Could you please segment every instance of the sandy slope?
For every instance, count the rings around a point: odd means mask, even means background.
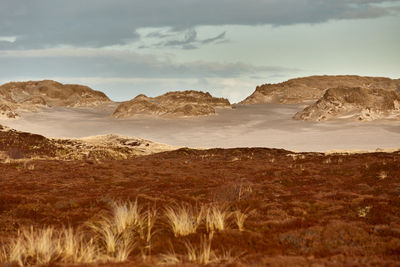
[[[150,117],[139,117],[121,120],[116,120],[109,115],[115,107],[114,104],[101,109],[54,108],[45,110],[38,114],[26,114],[18,120],[0,121],[1,124],[20,130],[44,135],[48,137],[81,137],[114,133],[127,136],[135,136],[158,142],[176,146],[201,147],[205,148],[216,147],[272,147],[298,151],[355,150],[374,150],[378,148],[400,148],[400,124],[396,122],[385,121],[373,122],[333,122],[320,123],[297,121],[290,119],[296,112],[303,109],[305,105],[283,105],[275,104],[240,106],[232,110],[220,109],[217,116],[180,119],[166,119]]]

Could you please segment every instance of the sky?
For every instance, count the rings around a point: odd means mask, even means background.
[[[50,79],[65,83],[80,83],[104,92],[115,101],[128,100],[142,93],[152,97],[172,90],[197,90],[208,91],[217,97],[226,97],[232,102],[238,102],[252,93],[257,85],[284,81],[291,78],[313,75],[328,75],[349,74],[400,78],[400,0],[383,1],[378,0],[145,0],[0,0],[0,82]]]

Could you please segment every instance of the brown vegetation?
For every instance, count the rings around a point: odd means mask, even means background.
[[[343,265],[398,265],[400,261],[400,153],[331,154],[309,153],[298,154],[283,150],[257,148],[199,150],[183,149],[124,160],[104,160],[100,163],[84,161],[54,161],[41,160],[33,161],[35,169],[28,169],[20,162],[0,163],[2,195],[0,193],[0,243],[5,246],[18,235],[18,230],[32,228],[34,233],[53,230],[51,237],[69,235],[69,230],[77,237],[72,247],[78,249],[83,247],[90,250],[90,246],[82,246],[80,242],[93,242],[110,261],[126,260],[122,264],[131,265],[145,262],[151,266],[159,263],[186,264],[204,264],[208,263],[229,264],[233,261],[239,265],[264,266],[270,264],[283,266],[320,264]],[[193,213],[195,222],[200,221],[195,231],[187,235],[175,234],[166,215],[169,208],[178,211],[175,207],[198,208]],[[81,226],[94,225],[83,231]],[[125,239],[133,236],[133,244]],[[221,220],[224,227],[216,227]],[[184,212],[174,212],[178,217]]]

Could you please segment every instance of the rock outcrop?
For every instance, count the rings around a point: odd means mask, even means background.
[[[231,108],[230,104],[228,100],[223,98],[215,98],[208,93],[197,91],[183,91],[179,92],[169,92],[160,96],[154,97],[148,97],[142,94],[129,101],[123,102],[119,105],[113,114],[114,118],[125,118],[137,115],[149,115],[179,117],[186,117],[201,116],[215,114],[215,108]]]
[[[400,79],[393,80],[388,78],[374,77],[364,77],[351,75],[342,75],[340,76],[314,76],[292,79],[282,83],[274,84],[265,84],[257,87],[254,93],[241,102],[239,104],[251,104],[274,103],[290,104],[307,102],[308,101],[315,101],[322,97],[327,89],[343,86],[350,87],[361,87],[371,89],[382,89],[390,91],[400,91]]]
[[[357,87],[340,87],[327,90],[321,99],[320,99],[315,103],[307,107],[302,111],[295,114],[293,118],[300,120],[319,121],[333,119],[353,119],[365,121],[369,121],[379,119],[400,119],[400,94],[394,91],[389,91],[381,89],[369,89]]]
[[[0,88],[0,115],[4,118],[14,118],[18,117],[18,111],[21,110],[36,111],[43,107],[61,106],[70,107],[91,107],[106,103],[111,101],[105,94],[99,91],[96,91],[86,86],[70,84],[63,84],[53,81],[46,80],[42,81],[14,82],[3,84]]]

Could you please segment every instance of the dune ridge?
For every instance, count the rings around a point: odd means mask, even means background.
[[[303,110],[295,114],[293,118],[300,120],[320,121],[334,119],[353,119],[361,121],[369,121],[381,119],[400,119],[400,94],[394,91],[389,91],[381,89],[369,89],[357,87],[339,87],[337,88],[328,89],[322,97],[315,103],[307,107]]]
[[[63,84],[55,81],[47,80],[41,81],[13,82],[4,84],[0,86],[0,115],[4,118],[18,118],[21,110],[36,112],[42,108],[55,106],[76,107],[94,107],[112,101],[102,92],[94,90],[86,86],[73,84]]]
[[[118,118],[125,118],[137,115],[152,115],[178,117],[190,117],[211,115],[216,113],[215,108],[230,108],[231,106],[228,100],[224,98],[219,98],[213,97],[210,93],[190,90],[188,91],[179,91],[171,92],[152,98],[142,94],[129,101],[121,102],[113,114],[113,117]]]
[[[381,89],[389,91],[400,91],[400,79],[393,79],[381,77],[365,77],[353,75],[338,75],[334,76],[330,75],[324,75],[322,76],[313,76],[291,79],[282,83],[272,84],[265,84],[257,87],[255,91],[248,97],[239,103],[242,104],[254,104],[275,103],[288,104],[303,103],[309,101],[316,101],[324,95],[325,91],[331,88],[341,87],[360,87],[370,89]]]

